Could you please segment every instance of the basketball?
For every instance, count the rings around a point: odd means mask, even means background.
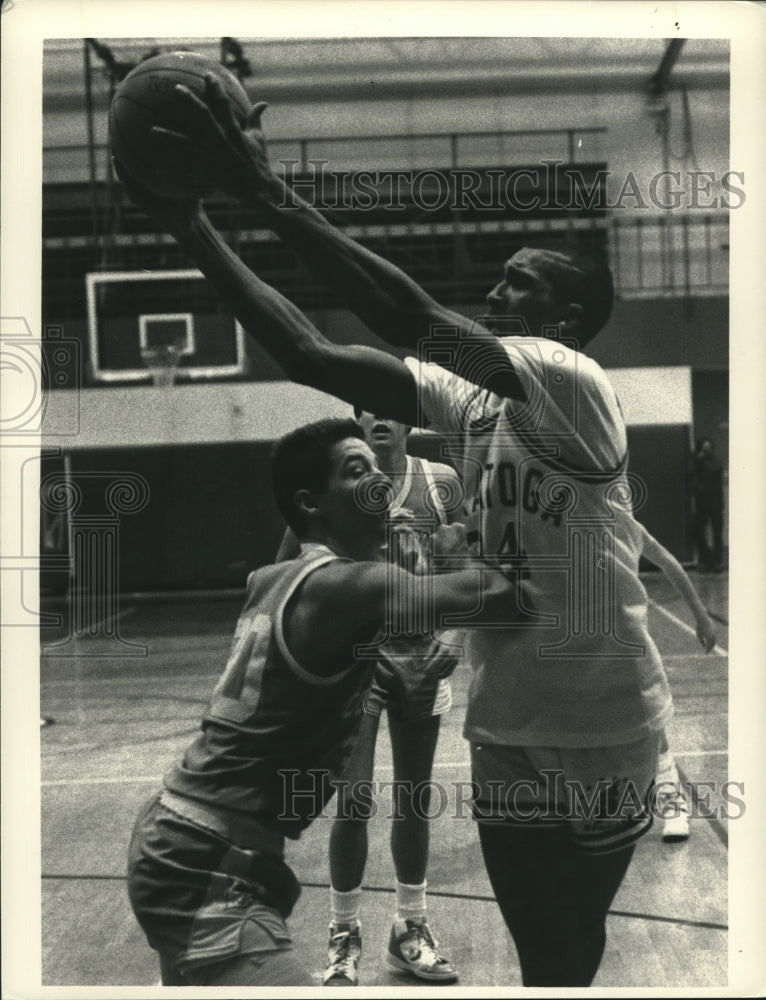
[[[206,73],[214,73],[230,99],[235,117],[243,125],[251,109],[251,103],[239,80],[221,64],[197,53],[177,51],[155,56],[139,64],[122,80],[114,95],[109,114],[109,129],[111,148],[128,173],[153,193],[175,199],[198,198],[211,194],[212,187],[208,180],[195,170],[188,154],[163,147],[152,140],[151,127],[158,126],[193,137],[194,119],[184,101],[174,93],[174,86],[182,84],[199,97],[204,98]]]

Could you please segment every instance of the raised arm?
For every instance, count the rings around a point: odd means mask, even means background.
[[[199,204],[165,200],[151,195],[130,178],[118,164],[114,164],[129,198],[176,238],[237,317],[245,330],[259,342],[281,366],[290,379],[336,396],[352,404],[409,424],[421,423],[416,382],[406,366],[391,354],[361,345],[336,345],[325,338],[299,309],[251,271],[226,244],[212,225]]]
[[[642,525],[643,555],[660,569],[674,588],[684,599],[695,617],[697,637],[707,653],[714,648],[716,641],[715,627],[697,592],[688,576],[676,558],[653,537]]]
[[[362,406],[400,421],[417,424],[421,422],[416,384],[412,375],[403,363],[391,355],[364,345],[336,345],[323,336],[297,307],[250,271],[225,243],[206,217],[197,218],[183,244],[200,269],[229,304],[247,332],[253,335],[283,368],[292,380],[334,395],[356,406]]]
[[[471,321],[439,304],[401,269],[362,246],[329,223],[323,215],[297,195],[270,168],[259,123],[265,104],[254,106],[246,130],[237,123],[226,95],[215,77],[209,76],[205,103],[181,84],[175,90],[197,116],[196,142],[162,129],[155,130],[157,141],[184,146],[186,156],[191,156],[221,189],[240,200],[258,206],[264,222],[297,253],[370,329],[390,344],[406,348],[416,354],[421,343],[433,335],[434,327],[452,328],[462,347],[455,357],[455,373],[501,395],[523,400],[523,389],[507,355],[495,337]]]

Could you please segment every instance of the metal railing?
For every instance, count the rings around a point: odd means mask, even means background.
[[[674,214],[627,218],[601,217],[419,223],[396,225],[348,225],[343,231],[400,266],[442,302],[458,306],[481,302],[492,284],[498,279],[502,263],[524,241],[551,233],[566,234],[604,250],[612,266],[618,295],[623,298],[722,295],[728,292],[728,217],[714,214]],[[228,239],[249,266],[303,308],[325,308],[339,305],[325,288],[297,263],[294,254],[268,230],[246,229],[230,233]],[[43,242],[43,307],[47,316],[75,316],[84,310],[84,273],[98,268],[89,236],[47,238]],[[192,265],[172,238],[161,233],[125,233],[113,237],[108,269],[172,269]]]
[[[648,215],[625,219],[612,218],[609,224],[609,255],[617,289],[624,298],[654,295],[722,294],[728,291],[729,239],[728,217],[722,214],[675,213],[662,215]]]
[[[573,128],[462,132],[400,133],[381,135],[350,135],[269,139],[269,154],[272,163],[288,162],[296,164],[295,170],[304,174],[312,161],[327,161],[331,169],[343,170],[434,169],[492,166],[499,164],[538,162],[548,159],[556,159],[571,164],[605,159],[600,139],[608,133],[605,127],[571,127]],[[92,169],[97,180],[109,180],[109,146],[102,141],[91,145],[83,144],[43,144],[43,179],[45,184],[76,183],[89,181]]]
[[[370,210],[331,211],[330,217],[361,242],[400,264],[435,295],[458,305],[481,299],[498,274],[502,261],[529,236],[565,231],[602,248],[613,266],[618,294],[623,296],[724,294],[728,287],[728,216],[724,213],[683,210],[610,213],[598,199],[590,208],[530,211],[505,204],[458,212],[448,205],[419,211],[409,184],[401,211]],[[339,176],[345,185],[361,171],[401,173],[431,172],[454,193],[461,170],[476,171],[485,197],[489,175],[529,171],[509,164],[539,164],[542,174],[523,195],[541,196],[565,183],[570,166],[589,186],[607,174],[602,140],[608,130],[597,127],[511,131],[453,132],[279,139],[268,141],[272,162],[286,164],[292,178],[323,196],[323,182]],[[69,315],[79,308],[84,272],[101,269],[172,268],[189,264],[171,238],[149,230],[150,222],[125,201],[112,175],[106,143],[44,147],[44,300],[58,302]],[[211,218],[254,269],[303,305],[331,303],[327,291],[297,268],[294,256],[268,232],[257,228],[257,216],[247,209],[214,198],[207,206]],[[555,162],[562,166],[561,175],[548,175],[543,165]],[[322,181],[311,188],[311,176]]]

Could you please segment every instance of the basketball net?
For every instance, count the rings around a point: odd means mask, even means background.
[[[156,387],[169,387],[175,384],[177,370],[181,355],[181,344],[163,344],[155,346],[143,348],[141,352],[141,356],[144,363],[151,375],[153,383]]]

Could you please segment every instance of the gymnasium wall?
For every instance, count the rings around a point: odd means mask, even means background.
[[[608,41],[609,51],[597,49],[599,40],[509,39],[398,39],[396,44],[243,40],[256,72],[245,84],[252,97],[272,103],[264,119],[273,161],[305,155],[327,160],[331,169],[417,169],[467,165],[528,164],[551,158],[608,166],[607,199],[614,204],[630,176],[636,184],[610,212],[609,226],[686,215],[696,225],[705,213],[719,217],[711,252],[724,283],[690,295],[619,297],[610,323],[588,351],[612,376],[626,412],[632,471],[645,481],[647,498],[638,516],[680,559],[689,559],[685,462],[694,436],[711,436],[721,457],[727,458],[728,370],[728,296],[720,293],[726,279],[725,210],[717,183],[694,204],[666,214],[647,198],[652,179],[667,166],[682,171],[688,194],[690,171],[708,171],[719,179],[729,168],[729,54],[726,40],[688,39],[666,96],[671,157],[667,161],[658,129],[657,106],[648,101],[646,85],[662,54],[661,40]],[[61,371],[65,385],[83,387],[50,391],[45,416],[46,441],[68,455],[74,476],[103,471],[131,471],[145,478],[151,496],[144,510],[121,519],[121,583],[124,590],[242,587],[247,570],[273,557],[283,528],[271,500],[268,455],[271,439],[302,422],[349,409],[331,398],[287,384],[278,365],[247,338],[248,371],[233,379],[194,385],[180,383],[170,392],[146,385],[98,387],[88,369],[87,351]],[[81,41],[51,42],[44,66],[44,179],[48,192],[88,183],[89,174]],[[356,319],[340,309],[305,310],[330,340],[381,345]],[[96,72],[93,82],[96,181],[106,178],[106,81]],[[86,345],[87,331],[84,304],[65,317],[63,336]],[[153,40],[111,40],[116,54],[139,58]],[[567,137],[533,134],[540,129],[605,129],[574,136],[568,150]],[[411,448],[427,455],[439,447],[435,437],[414,436]],[[451,145],[440,133],[485,132],[487,137]],[[167,267],[168,246],[148,241],[157,261],[140,266]],[[59,431],[78,409],[80,426],[68,437]],[[188,45],[217,58],[217,42]],[[479,301],[457,305],[468,316],[481,311]],[[44,288],[44,323],[56,324],[63,318],[45,311]]]
[[[255,72],[243,83],[252,99],[271,102],[264,121],[274,160],[297,153],[300,138],[311,137],[311,156],[329,159],[332,169],[447,167],[450,145],[407,139],[420,133],[498,132],[604,127],[609,134],[578,137],[575,157],[580,163],[608,160],[610,201],[618,197],[629,173],[636,178],[645,196],[650,179],[666,166],[654,110],[647,97],[647,85],[663,54],[663,40],[609,40],[601,51],[597,39],[510,38],[398,39],[395,52],[385,40],[242,40]],[[689,135],[683,120],[685,86],[695,148],[699,168],[720,177],[729,167],[729,47],[727,39],[687,39],[666,94],[674,153],[686,155]],[[49,43],[44,75],[45,182],[88,179],[87,156],[65,148],[88,139],[83,93],[83,44],[74,41]],[[474,142],[474,163],[527,163],[566,153],[566,148],[542,135]],[[106,143],[108,86],[97,70],[93,80],[94,142]],[[148,51],[153,40],[106,39],[119,57],[137,60]],[[218,58],[218,40],[179,39],[176,44]],[[376,144],[355,141],[333,142],[336,137],[378,135],[383,140]],[[625,198],[624,208],[637,208],[635,199]],[[105,171],[105,157],[99,157],[98,170]]]
[[[271,497],[269,458],[271,441],[294,427],[322,416],[348,416],[351,408],[330,396],[285,382],[179,385],[170,390],[151,387],[84,389],[79,395],[80,433],[45,439],[68,455],[73,479],[88,482],[99,475],[125,473],[144,477],[150,500],[142,511],[120,519],[121,556],[120,577],[123,590],[185,589],[241,586],[249,570],[273,557],[284,529]],[[645,482],[645,501],[636,514],[649,530],[684,562],[691,557],[688,542],[688,508],[684,475],[693,424],[693,370],[687,365],[659,366],[647,364],[652,356],[643,356],[644,365],[608,369],[628,425],[631,472]],[[71,395],[59,391],[51,394],[44,422],[48,429],[63,425],[63,417],[71,414]],[[438,436],[412,434],[412,452],[440,459]],[[105,515],[103,495],[90,491],[78,516]]]
[[[148,485],[149,500],[142,510],[119,518],[119,579],[121,592],[231,588],[242,588],[249,571],[273,559],[285,528],[272,497],[269,461],[271,444],[260,441],[176,446],[83,450],[69,454],[71,477],[78,485],[88,484],[76,516],[80,524],[108,516],[103,490],[97,488],[98,480],[117,479],[124,473],[143,478]],[[636,516],[682,560],[689,557],[686,540],[688,514],[679,499],[683,494],[683,462],[688,444],[687,425],[628,427],[632,471],[639,472],[646,485],[646,501]],[[412,453],[439,459],[439,442],[433,437],[415,437],[410,448]],[[45,569],[44,592],[64,591],[67,580],[67,569]],[[58,457],[42,465],[45,476],[61,463]]]

